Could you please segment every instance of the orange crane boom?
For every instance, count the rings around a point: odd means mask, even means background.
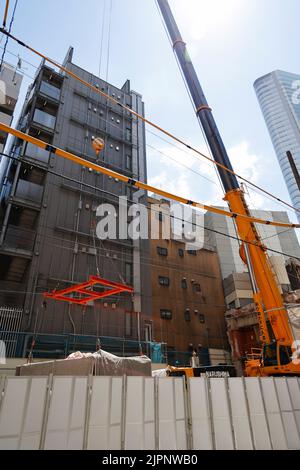
[[[247,362],[246,366],[246,374],[251,376],[290,375],[300,375],[300,364],[293,360],[294,340],[286,309],[264,245],[261,240],[253,222],[249,219],[243,218],[236,218],[235,220],[239,236],[244,241],[240,251],[241,257],[248,267],[253,290],[253,296],[257,309],[261,340],[263,347],[262,357]],[[156,0],[163,17],[176,55],[195,107],[196,115],[205,134],[215,161],[220,164],[217,168],[226,194],[225,198],[232,213],[242,214],[249,217],[250,213],[243,192],[233,171],[230,160],[213,116],[212,110],[208,104],[197,75],[167,0]],[[223,170],[225,166],[229,171]]]

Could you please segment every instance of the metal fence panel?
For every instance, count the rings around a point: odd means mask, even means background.
[[[248,405],[246,397],[244,383],[242,378],[233,378],[229,380],[230,401],[231,405],[232,420],[233,424],[235,441],[235,446],[237,450],[252,450],[253,448],[252,432],[250,422],[248,409]]]
[[[17,344],[19,336],[21,325],[23,313],[23,309],[12,308],[6,307],[0,307],[0,341],[4,341],[6,352],[6,357],[15,357],[16,355]]]
[[[193,441],[193,450],[211,450],[214,448],[213,443],[211,416],[209,400],[209,395],[207,385],[207,380],[203,378],[193,378],[189,380],[190,392],[190,400],[191,418]]]
[[[265,409],[260,386],[260,378],[246,378],[245,381],[247,398],[248,398],[250,416],[250,420],[253,432],[254,446],[256,450],[271,450],[272,448],[269,431],[268,424],[266,417]]]
[[[297,424],[297,428],[300,435],[300,380],[296,378],[289,378],[287,381],[291,400],[293,407],[293,408],[295,415],[295,419]]]
[[[185,412],[184,393],[184,378],[168,378],[170,379],[158,378],[158,405],[159,449],[168,450],[187,450],[186,414]]]
[[[122,395],[123,379],[119,377],[93,377],[89,420],[87,446],[88,450],[121,450],[121,434],[122,412]]]
[[[146,379],[143,377],[127,377],[126,398],[125,429],[125,450],[136,450],[153,449],[155,446],[155,420],[154,397],[154,379]]]
[[[300,403],[299,382],[296,378],[279,378],[273,379],[245,378],[215,379],[197,378],[189,379],[187,386],[183,378],[107,377],[50,377],[16,377],[0,378],[0,449],[44,449],[69,450],[74,449],[115,450],[160,450],[253,449],[259,450],[284,449],[300,449],[299,430]]]
[[[19,446],[19,440],[21,435],[26,401],[29,378],[16,378],[7,378],[5,386],[4,395],[1,405],[0,424],[0,450],[16,450]]]
[[[83,445],[85,418],[86,401],[87,383],[87,378],[73,377],[55,377],[53,380],[53,386],[46,428],[45,443],[44,448],[48,450],[56,449],[57,450],[78,450],[82,449]]]
[[[288,385],[288,381],[284,378],[275,378],[275,384],[277,392],[280,407],[282,415],[283,423],[288,446],[289,449],[293,449],[300,450],[300,439],[299,432],[297,426],[296,418],[292,403]]]
[[[279,405],[275,386],[273,378],[265,378],[261,383],[266,412],[271,436],[272,446],[274,450],[287,450],[287,445],[284,427],[281,412]]]
[[[231,418],[228,393],[227,384],[225,379],[210,379],[210,388],[212,407],[212,415],[214,430],[216,450],[234,450],[234,444],[232,430]]]
[[[22,450],[39,450],[44,420],[44,416],[46,403],[47,393],[48,377],[36,378],[29,379],[29,389],[27,394],[26,407],[24,415],[24,420],[19,447]]]

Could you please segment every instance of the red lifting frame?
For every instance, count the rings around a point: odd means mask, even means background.
[[[72,303],[80,305],[87,305],[89,302],[100,299],[115,295],[124,292],[132,293],[134,292],[133,288],[126,286],[126,285],[106,280],[96,276],[92,276],[89,281],[81,284],[76,285],[72,287],[59,291],[54,290],[53,292],[43,294],[45,298],[50,298],[59,301],[63,301]],[[94,286],[109,288],[110,289],[103,292],[97,292],[92,290]],[[79,294],[79,297],[75,297],[69,296],[73,294]],[[85,296],[80,299],[80,295]]]

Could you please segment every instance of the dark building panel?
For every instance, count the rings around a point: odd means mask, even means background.
[[[135,194],[133,190],[120,182],[36,148],[32,145],[15,140],[12,151],[21,158],[18,164],[11,164],[7,172],[8,190],[2,200],[2,226],[0,246],[1,285],[3,289],[0,306],[18,306],[24,309],[22,329],[32,331],[37,323],[41,334],[61,334],[100,335],[137,338],[136,318],[138,312],[145,321],[151,317],[151,290],[149,268],[142,264],[141,259],[149,256],[149,241],[135,242],[125,240],[101,241],[95,236],[96,208],[103,202],[113,204],[117,210],[118,196],[129,196],[137,201],[147,199],[143,191]],[[35,80],[28,92],[19,123],[20,129],[49,143],[125,174],[129,177],[146,181],[145,126],[133,120],[130,114],[69,76],[63,75],[42,64]],[[122,294],[87,308],[51,301],[43,305],[42,293],[52,289],[60,289],[86,280],[99,272],[102,277],[134,285],[135,295]],[[140,95],[130,90],[129,81],[120,89],[107,83],[72,63],[72,50],[65,62],[66,67],[83,79],[139,112],[144,114],[144,105]],[[105,142],[105,150],[97,157],[92,145],[94,137],[101,137]],[[23,291],[12,301],[9,288]],[[144,337],[144,320],[141,325],[141,337]],[[69,180],[58,177],[52,172],[66,176]],[[37,319],[42,313],[43,320]]]

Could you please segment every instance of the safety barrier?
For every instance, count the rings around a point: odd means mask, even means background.
[[[192,378],[186,384],[183,378],[107,377],[8,377],[0,379],[0,449],[43,449],[138,450],[160,450],[265,449],[300,449],[300,384],[298,378],[238,378],[220,379]]]

